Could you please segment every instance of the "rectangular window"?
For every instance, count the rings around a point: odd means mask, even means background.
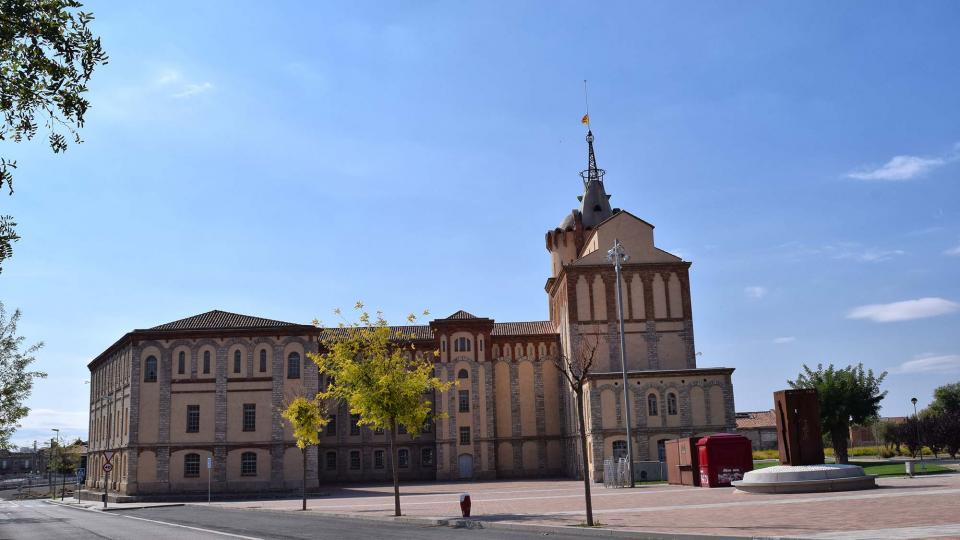
[[[259,370],[262,374],[267,371],[267,354],[265,349],[260,350],[259,365]]]
[[[326,469],[331,470],[335,470],[337,467],[337,453],[334,451],[330,451],[326,453]]]
[[[398,434],[406,434],[407,432],[405,425],[401,424],[399,424],[398,427]]]
[[[405,449],[399,449],[398,452],[398,468],[409,468],[409,450]]]
[[[257,476],[257,454],[253,452],[244,452],[241,456],[241,476]]]
[[[337,436],[337,421],[336,423],[337,417],[335,416],[331,416],[326,426],[326,436]]]
[[[433,448],[421,448],[421,466],[433,466]]]
[[[360,418],[360,414],[350,414],[350,435],[360,435],[360,426],[357,424]]]
[[[361,456],[359,450],[351,450],[350,453],[350,469],[355,470],[359,470],[361,467]]]
[[[200,426],[200,409],[199,405],[187,405],[186,432],[189,433],[195,433],[199,432]]]
[[[209,351],[204,351],[203,356],[203,374],[209,374],[211,369],[211,357]]]
[[[459,412],[470,412],[469,397],[469,390],[459,390],[458,394],[459,398]]]
[[[471,431],[470,427],[459,427],[459,439],[460,445],[469,445],[471,441]]]
[[[385,429],[377,427],[379,428],[375,428],[374,433],[376,435],[382,435],[384,434],[384,430]]]
[[[179,355],[178,360],[178,374],[181,375],[185,374],[185,355],[182,351]]]
[[[374,469],[384,469],[384,450],[374,450]]]
[[[243,431],[251,432],[256,430],[256,404],[243,404]]]
[[[200,474],[200,455],[191,453],[186,455],[184,459],[184,477],[191,478],[197,478]]]

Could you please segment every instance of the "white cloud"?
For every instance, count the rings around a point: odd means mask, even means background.
[[[63,411],[51,409],[31,409],[28,415],[21,423],[23,428],[40,429],[45,429],[56,428],[73,431],[84,430],[88,429],[88,413],[85,411]]]
[[[833,257],[837,259],[841,259],[854,260],[860,262],[881,262],[889,260],[897,256],[904,255],[905,251],[897,249],[895,250],[884,250],[872,248],[867,248],[861,251],[847,250],[849,251],[842,251]]]
[[[175,93],[170,96],[179,99],[180,99],[192,96],[209,91],[209,90],[213,89],[213,84],[209,82],[204,82],[197,84],[192,83],[185,85],[181,91]]]
[[[925,354],[918,356],[911,360],[904,362],[890,371],[894,373],[907,374],[940,373],[960,373],[960,354],[941,355]]]
[[[747,297],[751,299],[760,299],[766,296],[768,292],[767,288],[760,286],[749,286],[744,288],[744,292]]]
[[[943,252],[944,255],[951,256],[960,256],[960,245],[959,245],[952,248],[948,249]]]
[[[960,158],[960,142],[953,146],[952,151],[943,156],[935,157],[926,157],[906,155],[895,156],[882,166],[878,167],[864,168],[848,173],[846,177],[862,180],[875,181],[903,181],[917,178],[935,169],[943,166]]]
[[[876,304],[860,306],[853,309],[847,314],[847,319],[867,319],[876,322],[895,322],[933,317],[952,313],[960,309],[960,304],[941,298],[930,297],[883,304]]]
[[[786,337],[778,337],[774,339],[773,338],[773,343],[776,344],[785,344],[792,343],[796,341],[796,338],[792,336],[788,336]]]

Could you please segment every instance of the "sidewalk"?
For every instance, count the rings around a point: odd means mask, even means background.
[[[62,501],[58,499],[54,500],[48,499],[41,499],[48,503],[91,510],[106,511],[118,511],[160,507],[183,506],[186,503],[166,502],[153,503],[149,502],[139,503],[108,503],[108,507],[104,510],[102,502],[85,500],[79,502],[74,498],[67,498]]]
[[[405,520],[417,520],[427,524],[509,526],[561,527],[566,532],[609,534],[613,531],[685,536],[709,535],[808,538],[859,538],[960,536],[960,518],[956,502],[960,493],[960,474],[941,474],[927,477],[878,479],[880,489],[818,494],[746,494],[731,488],[713,489],[658,485],[627,489],[606,489],[598,485],[593,490],[594,515],[602,524],[603,530],[586,530],[576,526],[584,522],[582,482],[560,480],[499,481],[466,483],[438,483],[401,486],[401,505]],[[327,497],[308,500],[308,511],[320,514],[383,520],[392,520],[392,486],[343,486],[331,488]],[[221,507],[268,511],[299,511],[300,499],[212,503]],[[460,521],[459,494],[469,492],[473,502],[472,522]]]

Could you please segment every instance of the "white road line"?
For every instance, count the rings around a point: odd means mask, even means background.
[[[265,540],[261,538],[246,536],[209,529],[190,526],[174,523],[155,520],[127,515],[123,515],[120,517],[148,522],[182,528],[219,535],[247,540]]]
[[[818,534],[806,538],[817,539],[844,540],[869,540],[878,539],[891,540],[944,537],[948,536],[955,537],[960,536],[960,524],[951,524],[949,525],[908,527],[870,530],[844,531]]]

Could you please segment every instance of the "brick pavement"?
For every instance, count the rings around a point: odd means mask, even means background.
[[[877,480],[880,488],[872,490],[821,494],[746,494],[730,488],[711,489],[661,485],[649,485],[632,489],[605,489],[600,484],[593,487],[594,516],[607,528],[626,531],[743,536],[774,536],[840,538],[873,538],[960,537],[960,474],[943,474],[921,478],[884,478]],[[448,518],[460,516],[458,495],[469,492],[473,501],[473,517],[480,520],[538,525],[573,526],[584,521],[582,483],[565,480],[528,480],[401,485],[401,505],[405,516]],[[328,496],[310,499],[309,510],[315,512],[380,517],[392,516],[392,486],[351,486],[330,488]],[[275,510],[299,510],[298,499],[215,503],[223,506]]]

